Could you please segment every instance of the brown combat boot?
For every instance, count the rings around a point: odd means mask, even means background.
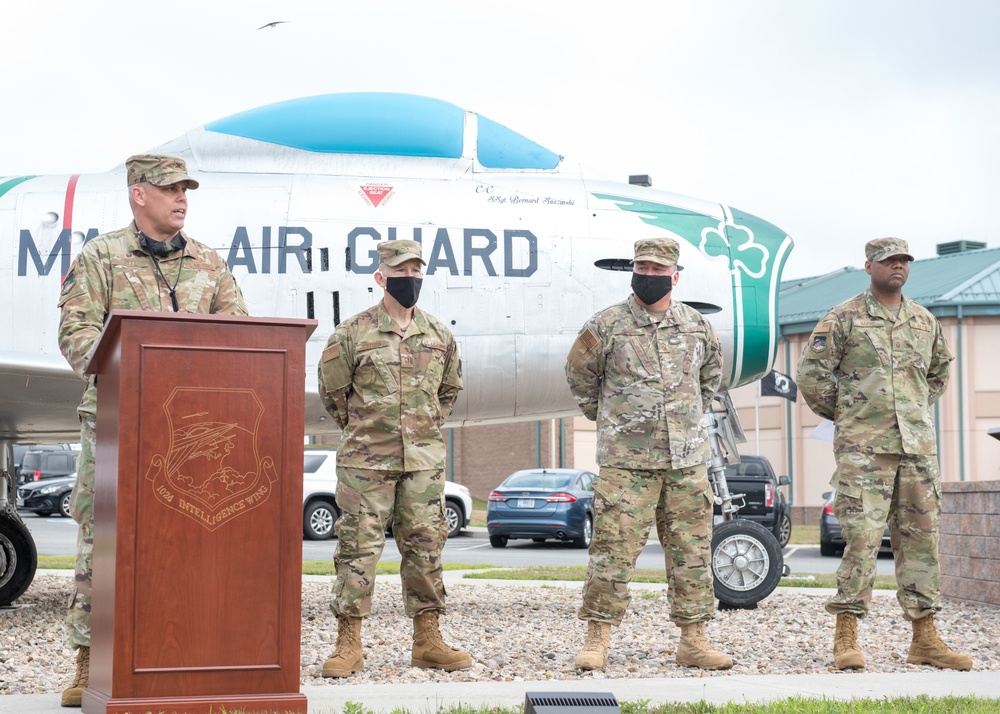
[[[468,653],[450,646],[444,642],[439,629],[439,612],[435,610],[428,610],[417,615],[413,620],[413,641],[411,657],[411,665],[420,668],[432,668],[452,671],[471,667],[471,659]]]
[[[941,640],[936,630],[933,620],[933,613],[922,618],[912,621],[913,634],[907,662],[913,664],[929,664],[939,668],[947,669],[970,670],[973,665],[972,658],[955,652]]]
[[[69,688],[63,691],[61,699],[61,706],[66,707],[82,707],[82,693],[89,685],[89,670],[90,646],[82,646],[77,649],[76,667],[75,676]]]
[[[338,635],[334,653],[323,662],[322,677],[342,678],[364,669],[364,665],[361,636],[362,617],[338,617]]]
[[[603,670],[607,665],[609,653],[611,624],[608,623],[590,620],[588,624],[588,631],[583,647],[574,660],[574,666],[579,669],[586,670]]]
[[[680,626],[681,630],[681,636],[675,656],[676,663],[681,666],[696,667],[706,670],[719,670],[732,668],[733,664],[732,658],[716,650],[709,644],[705,635],[706,622],[697,622]]]
[[[857,628],[858,618],[856,614],[848,612],[837,613],[834,644],[835,667],[840,670],[855,669],[865,668],[865,661],[857,640]]]

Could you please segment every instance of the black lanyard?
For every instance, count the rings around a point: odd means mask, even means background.
[[[176,296],[176,289],[181,275],[183,264],[183,260],[186,254],[186,241],[182,248],[182,253],[178,262],[178,273],[172,287],[163,272],[158,261],[155,250],[147,242],[146,246],[155,268],[160,277],[168,289],[174,313],[179,311],[179,305]],[[152,241],[139,231],[140,238],[145,237],[147,241]]]

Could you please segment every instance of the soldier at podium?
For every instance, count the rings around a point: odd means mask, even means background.
[[[420,244],[409,239],[378,243],[380,263],[374,278],[384,292],[382,302],[342,322],[329,339],[319,364],[319,392],[325,406],[343,432],[337,456],[338,484],[336,498],[342,514],[338,521],[332,609],[338,620],[336,650],[323,664],[324,677],[347,677],[364,668],[361,634],[362,619],[370,613],[376,565],[384,546],[386,527],[393,518],[393,531],[401,556],[401,574],[406,615],[413,619],[412,666],[450,671],[471,667],[470,655],[443,642],[437,619],[445,607],[441,554],[447,534],[443,497],[446,447],[440,430],[462,388],[461,365],[453,335],[439,320],[415,307],[423,278]]]
[[[63,282],[59,305],[60,311],[59,348],[71,366],[88,384],[79,407],[82,451],[78,463],[78,475],[71,498],[71,513],[79,525],[75,581],[76,589],[69,606],[68,619],[71,646],[77,650],[76,671],[72,683],[62,694],[62,707],[81,707],[82,692],[89,686],[90,627],[97,400],[95,378],[83,376],[88,357],[112,309],[235,315],[247,315],[241,292],[225,261],[214,251],[183,233],[188,205],[187,190],[198,189],[199,183],[188,175],[184,160],[164,155],[136,155],[126,161],[129,202],[134,219],[127,227],[98,236],[86,243]]]

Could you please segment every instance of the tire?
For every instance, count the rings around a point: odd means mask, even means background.
[[[489,538],[491,546],[495,548],[503,548],[507,546],[508,540],[508,536],[504,535],[490,535]]]
[[[34,514],[38,517],[42,518],[46,518],[53,514],[47,511],[34,511]]]
[[[453,501],[447,500],[445,504],[444,513],[448,529],[447,537],[450,538],[459,534],[464,526],[464,513],[462,508]]]
[[[328,540],[334,537],[335,531],[335,524],[340,515],[335,505],[325,500],[315,500],[308,505],[305,511],[303,532],[306,539],[313,540]]]
[[[581,537],[573,539],[572,543],[575,548],[584,549],[589,549],[593,536],[593,522],[591,517],[588,513],[585,517],[584,522],[583,533]]]
[[[65,518],[71,518],[70,505],[72,491],[68,491],[60,500],[59,505],[59,514]]]
[[[755,522],[739,518],[718,524],[714,527],[712,539],[712,569],[715,595],[722,602],[736,608],[752,609],[762,600],[772,593],[777,586],[783,572],[783,558],[780,547],[772,532]]]
[[[821,541],[820,546],[820,552],[821,556],[830,557],[834,557],[838,555],[838,549],[831,543]]]
[[[783,548],[787,546],[790,540],[792,530],[792,526],[789,515],[782,511],[779,518],[779,522],[774,534],[780,547]]]
[[[37,554],[34,542],[25,526],[20,521],[0,512],[0,606],[10,605],[28,588],[34,576],[37,566]]]

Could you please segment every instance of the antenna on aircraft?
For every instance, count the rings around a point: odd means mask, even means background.
[[[287,24],[288,21],[273,21],[262,26],[258,28],[258,30],[268,28],[273,28],[279,24]]]

